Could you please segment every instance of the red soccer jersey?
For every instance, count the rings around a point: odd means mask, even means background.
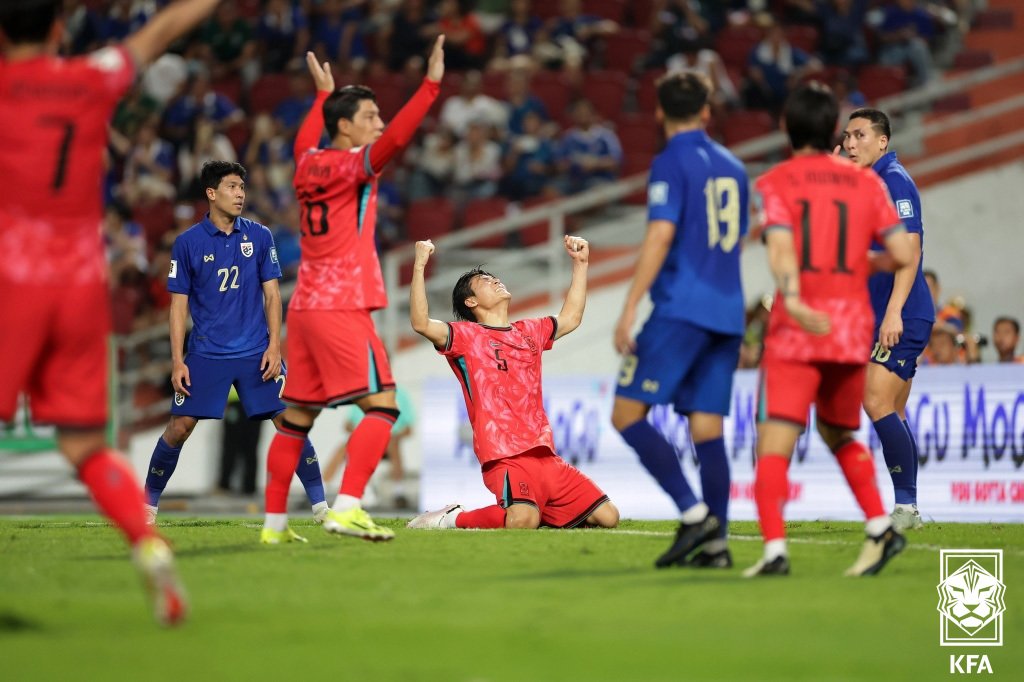
[[[122,47],[107,47],[86,56],[69,59],[47,56],[18,61],[0,61],[0,225],[0,240],[4,254],[0,261],[0,276],[7,282],[64,286],[101,281],[107,277],[101,231],[104,154],[108,141],[108,123],[117,101],[130,86],[136,72],[132,59]]]
[[[543,407],[541,372],[541,352],[551,348],[557,327],[555,317],[516,321],[506,328],[491,327],[473,322],[454,322],[448,324],[448,343],[439,352],[446,357],[462,388],[474,436],[474,449],[481,464],[514,456],[539,447],[555,452],[552,430]]]
[[[294,182],[300,208],[301,254],[297,285],[289,309],[344,310],[374,310],[387,306],[387,299],[375,243],[375,231],[377,204],[377,179],[369,164],[369,147],[346,149],[310,149],[298,159]]]
[[[873,343],[874,317],[867,286],[869,272],[868,251],[873,238],[882,241],[891,230],[901,229],[901,223],[881,179],[869,169],[861,169],[848,160],[826,154],[795,157],[776,166],[755,182],[763,202],[765,230],[787,229],[792,231],[800,272],[801,298],[811,307],[830,314],[832,329],[826,337],[816,337],[802,330],[790,317],[782,304],[773,306],[765,343],[765,357],[807,362],[865,363]]]

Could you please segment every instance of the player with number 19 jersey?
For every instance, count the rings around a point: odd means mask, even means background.
[[[869,273],[868,253],[873,239],[882,242],[893,231],[904,229],[884,185],[875,173],[858,167],[848,160],[824,154],[795,157],[780,164],[757,180],[756,185],[762,200],[764,230],[783,229],[792,231],[800,273],[800,297],[810,307],[830,314],[832,331],[824,337],[812,336],[791,319],[782,305],[772,306],[765,346],[764,359],[803,362],[824,362],[863,365],[874,342],[874,316],[867,285]]]
[[[131,85],[137,68],[123,47],[107,47],[86,56],[68,59],[47,55],[21,61],[0,61],[0,210],[0,316],[8,332],[0,336],[0,357],[4,357],[5,375],[0,392],[0,421],[11,421],[19,391],[28,390],[34,420],[71,427],[97,427],[107,423],[107,336],[111,330],[106,265],[102,235],[102,181],[109,120],[118,100]]]

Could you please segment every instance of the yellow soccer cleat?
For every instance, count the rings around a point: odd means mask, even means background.
[[[323,524],[324,530],[330,533],[342,535],[347,535],[377,542],[390,540],[394,538],[394,532],[388,528],[377,524],[364,509],[357,506],[345,511],[329,510]]]
[[[260,540],[260,544],[276,545],[292,542],[309,543],[306,538],[295,533],[290,527],[282,531],[276,531],[269,528],[265,527],[261,529]]]

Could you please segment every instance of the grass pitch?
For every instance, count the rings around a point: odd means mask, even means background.
[[[753,523],[733,523],[735,569],[729,571],[653,570],[653,560],[669,545],[675,525],[669,522],[627,522],[617,531],[409,531],[396,519],[397,539],[385,545],[329,536],[305,520],[293,526],[311,539],[309,545],[258,546],[258,524],[252,520],[162,519],[163,532],[175,545],[192,604],[191,620],[181,629],[164,631],[153,624],[120,536],[93,517],[43,517],[0,520],[0,676],[5,680],[372,680],[505,681],[550,680],[947,680],[950,653],[988,654],[996,676],[1010,680],[1024,667],[1024,526],[931,524],[909,536],[911,545],[876,578],[846,579],[841,573],[856,557],[862,537],[859,524],[810,523],[790,524],[792,575],[788,578],[744,580],[739,573],[760,555],[761,546]],[[1003,648],[941,649],[936,591],[939,548],[1003,548],[1007,606]]]

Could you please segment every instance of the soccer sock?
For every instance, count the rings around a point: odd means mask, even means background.
[[[727,537],[728,524],[728,509],[730,490],[730,471],[723,438],[719,437],[702,443],[695,443],[695,449],[700,465],[700,474],[702,489],[702,496],[711,513],[719,519],[720,529],[717,537],[723,539]]]
[[[367,410],[363,418],[352,433],[347,444],[348,459],[346,468],[340,485],[339,496],[347,495],[357,498],[362,498],[367,484],[383,456],[390,439],[392,428],[400,413],[397,409],[373,407]]]
[[[182,448],[169,445],[161,435],[158,440],[151,457],[145,483],[146,502],[153,507],[159,506],[159,500],[176,467]]]
[[[897,413],[893,412],[873,423],[882,445],[884,458],[893,484],[896,503],[910,504],[916,502],[916,480],[914,474],[914,454],[913,443],[907,430]]]
[[[506,512],[503,508],[497,505],[493,505],[479,509],[467,511],[463,511],[456,516],[455,522],[456,528],[474,528],[485,529],[504,528]]]
[[[914,495],[912,504],[917,504],[916,485],[918,476],[919,460],[919,452],[917,443],[912,430],[907,419],[903,419],[902,422],[910,438],[913,456],[912,461],[912,465],[914,489]]]
[[[762,535],[766,543],[785,539],[783,509],[788,497],[788,458],[778,454],[766,454],[759,457],[757,461],[755,484],[755,498]]]
[[[867,520],[886,515],[880,495],[877,484],[873,459],[870,452],[865,445],[857,441],[849,441],[837,450],[835,457],[841,468],[849,486]]]
[[[306,437],[295,472],[305,489],[310,504],[315,507],[326,500],[324,486],[316,452],[310,440]]]
[[[265,511],[269,520],[271,514],[287,514],[287,500],[292,477],[296,470],[298,460],[306,442],[310,427],[302,427],[291,423],[283,419],[270,445],[267,461],[267,478],[265,490]]]
[[[640,420],[619,432],[627,444],[634,449],[643,465],[663,489],[673,500],[681,512],[693,507],[699,501],[683,475],[682,467],[674,449],[648,421]]]
[[[142,490],[138,483],[128,462],[110,449],[102,449],[84,459],[78,467],[78,475],[80,480],[89,490],[97,506],[121,531],[132,545],[141,539],[152,536],[155,530],[146,523],[145,501]]]

